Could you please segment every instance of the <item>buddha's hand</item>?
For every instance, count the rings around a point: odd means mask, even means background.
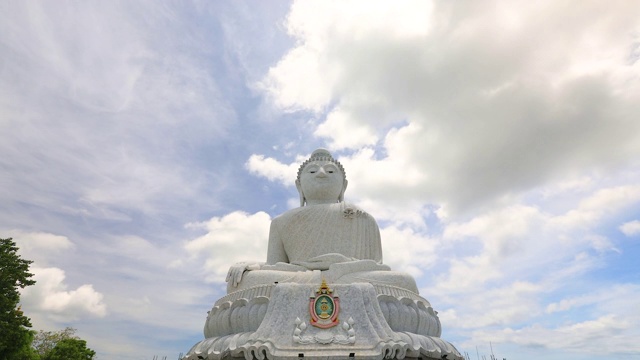
[[[295,262],[294,264],[302,266],[310,270],[328,270],[331,264],[337,263],[348,262],[358,260],[354,258],[350,258],[338,253],[328,253],[308,259],[307,261]]]
[[[245,271],[259,270],[261,265],[258,263],[239,262],[231,266],[229,270],[226,278],[226,282],[231,282],[232,286],[235,287],[239,284]]]

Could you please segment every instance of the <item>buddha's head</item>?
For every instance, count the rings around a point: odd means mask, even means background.
[[[317,149],[311,155],[311,157],[302,164],[299,169],[296,181],[296,186],[300,195],[300,202],[301,206],[308,204],[335,203],[343,200],[345,191],[348,184],[343,166],[336,160],[331,155],[326,149]]]

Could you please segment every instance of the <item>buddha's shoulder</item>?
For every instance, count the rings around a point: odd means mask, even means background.
[[[354,218],[358,218],[368,220],[375,222],[374,218],[368,213],[364,210],[353,204],[345,203],[343,205],[342,212],[345,217],[353,219]]]
[[[357,217],[373,219],[369,214],[357,206],[350,203],[342,202],[340,203],[305,206],[289,210],[281,214],[273,219],[273,222],[280,223],[287,222],[298,217],[313,214],[338,214],[345,217]]]

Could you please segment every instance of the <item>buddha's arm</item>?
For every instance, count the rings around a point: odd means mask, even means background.
[[[371,230],[373,233],[371,237],[371,241],[369,245],[370,256],[369,258],[375,261],[380,264],[384,263],[383,262],[382,251],[381,238],[379,228],[377,224],[373,218],[369,215],[371,219],[372,224],[371,226]]]
[[[374,218],[366,212],[362,211],[359,217],[353,221],[358,221],[358,231],[356,236],[352,239],[355,243],[354,257],[363,260],[372,260],[380,264],[382,263],[382,253],[381,238],[379,228]]]
[[[342,254],[336,253],[328,253],[326,254],[320,255],[307,260],[307,261],[294,262],[295,265],[303,266],[305,268],[309,270],[328,270],[332,264],[336,263],[340,263],[357,261],[360,259],[352,258],[348,257]]]
[[[249,271],[260,270],[266,265],[274,265],[279,262],[283,262],[287,263],[289,262],[281,240],[278,234],[278,230],[277,219],[274,219],[271,224],[269,236],[267,259],[267,263],[254,263],[244,262],[238,263],[230,267],[226,279],[226,281],[235,288],[241,282],[244,272]]]
[[[226,278],[226,282],[231,283],[232,286],[235,287],[239,284],[245,271],[259,270],[264,263],[257,263],[241,262],[231,266],[229,270]]]
[[[279,222],[277,217],[271,223],[270,227],[268,247],[267,256],[267,265],[274,265],[279,262],[290,263],[284,247],[282,240],[279,235]]]

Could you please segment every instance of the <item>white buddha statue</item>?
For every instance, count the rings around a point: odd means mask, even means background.
[[[343,167],[327,150],[317,149],[300,167],[296,181],[301,207],[288,211],[273,219],[270,228],[267,261],[262,263],[241,263],[231,266],[227,276],[227,294],[216,301],[208,315],[204,328],[204,339],[193,346],[183,359],[232,360],[280,360],[304,357],[334,359],[352,357],[359,359],[439,359],[464,360],[455,347],[440,338],[441,324],[430,303],[419,295],[415,282],[408,274],[392,271],[383,263],[379,229],[373,217],[355,206],[344,202],[347,181]],[[313,300],[320,291],[326,291],[323,296],[335,296],[330,309],[335,309],[336,322],[318,327],[311,325]]]
[[[390,271],[389,267],[382,264],[382,252],[379,228],[372,216],[353,205],[344,202],[344,194],[348,184],[343,166],[325,149],[318,149],[312,153],[311,157],[300,166],[295,183],[300,196],[300,207],[286,212],[273,219],[270,229],[267,259],[266,263],[239,263],[230,268],[227,278],[229,293],[258,285],[289,282],[302,283],[318,283],[323,278],[328,282],[337,284],[364,282],[392,285],[418,294],[415,282],[409,275]]]

